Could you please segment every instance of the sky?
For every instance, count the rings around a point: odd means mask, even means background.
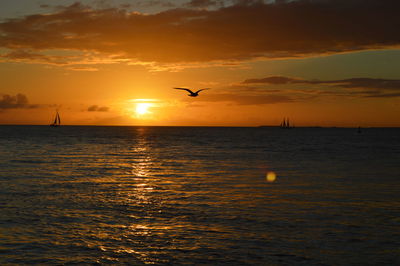
[[[278,125],[287,117],[295,126],[400,127],[400,16],[400,0],[386,0],[199,0],[160,1],[154,0],[87,0],[83,1],[49,0],[0,0],[0,124],[23,124],[50,125],[58,109],[63,125],[138,125],[161,126],[245,126]],[[197,90],[207,88],[196,97],[189,97],[186,91],[172,89],[177,86]]]

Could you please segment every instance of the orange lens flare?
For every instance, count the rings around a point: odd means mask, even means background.
[[[276,181],[277,176],[276,176],[275,172],[270,171],[270,173],[269,171],[266,175],[266,180],[267,182],[271,182],[271,183]]]

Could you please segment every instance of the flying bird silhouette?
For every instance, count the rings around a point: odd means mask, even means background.
[[[185,88],[173,88],[175,89],[188,91],[190,94],[187,95],[191,97],[196,97],[198,96],[200,91],[207,90],[208,88],[197,90],[199,91],[193,92],[192,90]]]

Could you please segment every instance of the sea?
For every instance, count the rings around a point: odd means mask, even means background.
[[[0,126],[0,265],[281,265],[400,265],[400,128],[352,128],[204,127],[174,127],[28,126]]]

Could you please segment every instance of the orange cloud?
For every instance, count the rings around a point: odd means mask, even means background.
[[[109,57],[108,63],[119,62],[132,62],[179,63],[246,60],[256,58],[300,57],[314,55],[391,47],[398,46],[400,42],[398,31],[400,20],[398,14],[400,2],[396,0],[319,0],[313,1],[299,0],[297,1],[280,1],[268,4],[261,1],[237,1],[237,4],[215,10],[181,9],[173,9],[155,14],[145,14],[130,12],[122,8],[93,9],[78,3],[60,9],[55,13],[33,15],[18,19],[13,19],[0,23],[0,46],[11,51],[1,55],[4,60],[38,60],[44,63],[71,62],[78,64],[75,57],[61,55],[55,58],[44,53],[49,50],[82,52],[81,57],[85,63],[92,53]],[[190,1],[191,6],[210,5],[219,1]]]

